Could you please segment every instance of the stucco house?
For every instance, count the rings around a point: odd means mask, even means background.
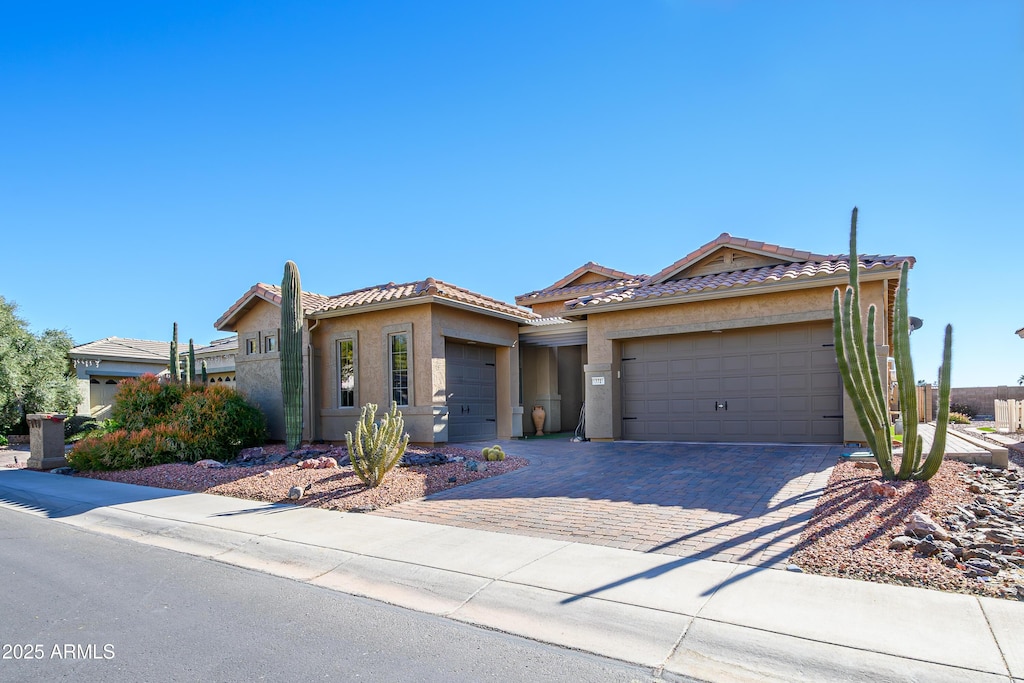
[[[104,418],[109,417],[118,382],[127,377],[137,377],[147,373],[159,375],[168,373],[170,342],[109,337],[74,347],[68,352],[76,370],[80,399],[76,414]]]
[[[168,363],[171,342],[113,337],[109,337],[73,347],[68,352],[76,371],[80,400],[75,413],[102,419],[109,418],[119,381],[129,377],[137,377],[149,373],[160,376],[169,374]],[[237,338],[230,337],[214,341],[210,345],[196,347],[196,364],[200,366],[201,360],[207,360],[209,378],[211,382],[228,382],[228,386],[234,386],[234,354],[237,349]],[[187,354],[187,346],[181,355]]]
[[[546,287],[516,297],[515,306],[432,279],[400,285],[391,283],[334,296],[303,293],[306,439],[340,440],[352,426],[362,404],[399,402],[413,442],[424,443],[515,437],[534,432],[529,413],[536,404],[546,408],[545,431],[571,431],[584,412],[588,438],[675,441],[832,443],[861,441],[862,434],[838,373],[831,326],[833,290],[848,282],[849,256],[816,254],[723,234],[651,276],[626,273],[589,262]],[[218,329],[237,332],[240,346],[236,363],[238,388],[265,408],[275,437],[283,433],[277,349],[280,291],[275,285],[256,284],[215,323]],[[901,264],[913,257],[861,256],[862,305],[876,304],[886,324],[877,325],[876,351],[882,373],[886,372],[894,302]]]

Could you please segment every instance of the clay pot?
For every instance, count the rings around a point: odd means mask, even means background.
[[[542,429],[545,421],[546,413],[543,406],[537,405],[532,409],[532,418],[536,431],[536,436],[543,436],[544,434]]]

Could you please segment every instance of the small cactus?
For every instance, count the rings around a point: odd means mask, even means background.
[[[500,445],[495,445],[489,448],[485,448],[481,451],[483,456],[486,461],[503,461],[506,456]]]
[[[205,360],[201,361],[201,378],[203,385],[208,384],[208,377],[207,364]]]
[[[363,406],[354,437],[351,431],[346,433],[346,442],[352,467],[355,473],[368,487],[374,488],[380,485],[389,471],[395,467],[403,456],[409,440],[409,435],[404,433],[404,421],[396,403],[392,401],[391,410],[378,421],[376,417],[378,405],[370,403]]]
[[[189,360],[187,377],[190,384],[197,369],[195,354],[194,342],[191,337],[189,340],[189,345],[188,360]]]

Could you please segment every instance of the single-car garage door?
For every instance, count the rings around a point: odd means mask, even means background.
[[[622,438],[641,440],[740,442],[838,443],[842,441],[842,387],[834,350],[831,322],[820,322],[626,340],[622,345]]]
[[[448,441],[468,441],[494,438],[497,434],[496,421],[496,369],[494,348],[457,342],[447,340],[446,345],[446,370],[448,417]]]

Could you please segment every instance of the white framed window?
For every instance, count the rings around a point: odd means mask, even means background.
[[[338,395],[337,406],[342,409],[358,406],[358,348],[356,335],[354,332],[340,337],[337,341],[338,377]]]
[[[413,405],[413,352],[412,348],[413,332],[411,323],[388,326],[384,328],[386,366],[388,370],[389,396],[398,406],[408,406]]]

